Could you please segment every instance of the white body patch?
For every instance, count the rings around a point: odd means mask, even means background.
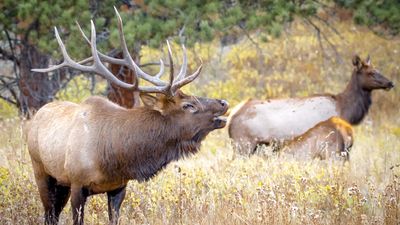
[[[246,119],[242,117],[242,123],[247,126],[251,136],[254,137],[259,141],[269,141],[275,139],[286,139],[301,135],[318,123],[338,114],[335,102],[331,97],[316,97],[300,99],[277,99],[251,105],[246,114],[255,116],[250,116]]]

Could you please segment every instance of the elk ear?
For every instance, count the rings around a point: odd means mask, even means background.
[[[357,55],[355,55],[352,60],[353,65],[358,69],[360,69],[362,66],[361,58]]]
[[[175,93],[175,96],[179,96],[181,98],[187,97],[187,95],[182,92],[182,91],[178,89]]]
[[[143,103],[146,107],[149,107],[153,108],[155,107],[158,100],[157,97],[154,96],[146,93],[140,93],[140,97]]]

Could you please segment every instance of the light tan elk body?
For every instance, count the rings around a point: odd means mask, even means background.
[[[90,43],[93,56],[84,62],[93,61],[93,66],[85,66],[70,59],[56,30],[56,36],[59,42],[65,60],[63,64],[46,69],[36,69],[37,72],[46,72],[66,66],[85,71],[95,72],[105,77],[115,84],[136,91],[140,91],[145,106],[128,109],[119,106],[101,97],[91,97],[80,104],[68,102],[56,102],[50,103],[41,108],[26,127],[27,142],[40,195],[45,211],[45,224],[56,224],[63,208],[71,195],[72,212],[74,224],[83,224],[83,216],[85,203],[88,196],[100,193],[107,193],[110,224],[117,224],[120,207],[125,195],[125,187],[130,179],[146,181],[172,161],[196,153],[199,149],[201,142],[210,131],[225,127],[226,121],[221,116],[228,110],[227,101],[185,95],[178,88],[192,81],[199,75],[201,67],[192,75],[186,76],[187,59],[184,48],[183,64],[178,75],[174,78],[173,65],[170,47],[168,45],[170,64],[170,81],[166,82],[159,79],[160,74],[156,76],[147,75],[136,66],[130,56],[123,39],[122,22],[117,12],[119,20],[119,28],[124,59],[114,59],[97,52],[96,47],[95,29],[93,23]],[[138,78],[135,84],[127,84],[115,79],[99,59],[109,62],[114,61],[135,70],[138,77],[147,80],[156,86],[142,87],[138,85]],[[146,92],[158,93],[156,97]]]
[[[264,100],[249,100],[240,104],[233,109],[229,119],[229,135],[233,142],[234,147],[241,153],[246,154],[255,152],[257,144],[270,144],[289,140],[304,133],[318,123],[326,120],[333,116],[339,116],[353,125],[359,124],[368,112],[371,104],[371,92],[376,89],[390,89],[394,87],[393,83],[382,75],[371,64],[369,58],[365,61],[361,60],[357,55],[353,59],[354,69],[349,83],[344,91],[336,95],[324,94],[326,95],[318,95],[302,98],[276,99]]]
[[[349,153],[353,144],[353,130],[351,125],[344,120],[338,117],[331,117],[330,119],[321,122],[316,125],[303,134],[288,142],[282,149],[282,153],[292,155],[296,158],[303,159],[320,159],[322,160],[331,158],[336,159],[342,159],[349,160]]]

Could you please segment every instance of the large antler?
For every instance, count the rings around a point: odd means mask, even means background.
[[[175,77],[174,79],[173,63],[171,47],[168,41],[167,42],[168,49],[168,53],[170,64],[170,95],[174,95],[179,88],[191,82],[195,79],[197,78],[201,71],[202,67],[202,62],[201,64],[198,68],[193,74],[186,77],[187,65],[187,58],[186,49],[184,45],[182,45],[183,53],[183,63],[181,67],[180,71],[175,80]]]
[[[174,79],[173,64],[171,49],[167,40],[168,49],[168,53],[170,64],[170,81],[168,83],[160,79],[161,76],[164,72],[164,63],[160,58],[160,72],[153,76],[146,73],[139,68],[133,60],[127,47],[123,31],[122,20],[116,8],[114,7],[118,20],[118,28],[121,46],[123,54],[123,58],[121,59],[111,57],[97,51],[96,40],[96,30],[93,22],[91,19],[91,40],[88,39],[77,22],[77,25],[82,35],[91,48],[92,56],[79,62],[73,61],[68,54],[64,45],[59,35],[57,28],[55,26],[55,32],[56,38],[62,52],[64,59],[63,63],[43,69],[31,69],[35,72],[50,72],[65,67],[70,67],[85,72],[93,72],[103,77],[113,83],[124,88],[141,92],[156,93],[162,93],[169,96],[173,96],[179,88],[193,81],[200,73],[202,65],[191,75],[185,78],[187,67],[187,57],[185,48],[183,45],[183,63],[180,71],[176,79]],[[155,85],[156,86],[147,86],[141,87],[137,85],[139,79],[134,79],[136,83],[132,84],[126,83],[116,78],[104,65],[101,61],[102,60],[106,62],[125,66],[134,71],[134,75],[147,81]],[[90,66],[82,65],[92,61],[94,63]]]

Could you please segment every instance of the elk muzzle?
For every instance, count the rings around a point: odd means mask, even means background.
[[[229,105],[227,101],[223,100],[216,100],[219,102],[221,109],[220,111],[214,114],[213,122],[214,126],[215,129],[219,129],[225,127],[227,122],[227,117],[223,116],[224,115],[225,115],[229,108]]]
[[[395,87],[393,86],[395,86],[393,82],[390,81],[387,85],[386,89],[384,90],[389,90],[393,88]]]

